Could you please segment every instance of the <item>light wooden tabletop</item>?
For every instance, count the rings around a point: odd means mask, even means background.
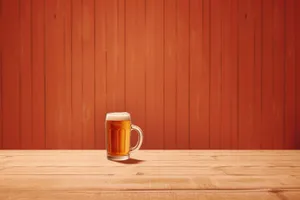
[[[124,199],[180,199],[184,200],[188,199],[231,200],[238,199],[257,200],[261,199],[272,200],[300,200],[300,151],[252,151],[170,150],[142,150],[132,154],[132,160],[124,163],[108,161],[104,150],[75,150],[63,151],[59,150],[45,151],[15,151],[1,150],[0,155],[0,200],[70,200]]]

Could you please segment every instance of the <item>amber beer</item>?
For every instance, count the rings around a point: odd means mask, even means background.
[[[130,138],[131,125],[129,120],[119,121],[112,121],[108,120],[106,124],[107,124],[107,148],[109,155],[114,156],[123,156],[128,155],[130,148]]]
[[[129,113],[125,112],[116,112],[112,113],[107,113],[106,118],[105,128],[106,136],[106,140],[107,158],[111,160],[125,160],[129,158],[131,152],[139,149],[142,143],[143,135],[142,131],[138,126],[131,124],[131,118]],[[138,142],[136,146],[132,148],[130,146],[130,138],[131,132],[132,130],[136,130],[139,134],[139,138]]]

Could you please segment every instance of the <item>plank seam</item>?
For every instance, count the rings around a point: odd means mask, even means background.
[[[295,31],[294,29],[295,35],[295,43],[294,47],[295,57],[294,55],[295,71],[294,75],[295,77],[295,98],[295,117],[294,115],[295,121],[295,135],[296,137],[294,142],[295,144],[296,149],[300,149],[299,138],[300,137],[299,135],[300,133],[297,134],[297,131],[299,131],[297,127],[298,112],[297,112],[299,104],[297,102],[297,83],[297,55],[298,51],[297,46],[298,43],[297,42],[299,35],[297,38],[297,18],[296,16],[297,6],[296,0],[294,0],[294,8],[294,25]]]
[[[31,113],[31,144],[32,148],[34,144],[33,141],[33,124],[34,126],[33,117],[33,16],[33,0],[30,0],[30,57],[31,79],[31,111],[30,115]]]
[[[84,76],[83,72],[84,74],[83,66],[84,60],[84,56],[83,52],[84,54],[83,39],[83,0],[81,0],[81,23],[80,21],[81,25],[81,57],[82,55],[81,64],[81,75],[82,79],[81,88],[81,96],[82,94],[81,102],[81,112],[82,116],[84,114],[83,112],[83,108],[84,92],[84,85],[83,87],[84,81]],[[83,148],[83,127],[84,129],[83,117],[81,120],[81,148]]]
[[[0,52],[0,84],[0,93],[1,97],[0,110],[0,123],[1,127],[0,134],[1,139],[0,142],[0,148],[3,148],[3,110],[2,112],[3,104],[3,86],[3,78],[2,69],[3,65],[2,61],[3,47],[2,33],[1,35]],[[0,20],[1,26],[1,30],[3,26],[2,19],[3,21],[2,16],[2,0],[0,0],[0,16],[1,22]]]
[[[190,89],[191,83],[190,79],[191,67],[191,19],[190,14],[191,12],[190,3],[191,5],[190,0],[189,1],[189,17],[189,30],[188,34],[189,36],[189,40],[188,42],[189,46],[188,55],[189,53],[188,62],[188,149],[190,149],[191,148],[190,143],[190,123],[191,125],[190,121],[191,117],[190,116],[191,111],[190,110],[190,93],[191,95]]]
[[[273,98],[272,104],[274,104],[274,43],[275,43],[274,39],[275,41],[274,36],[274,32],[271,37],[272,37],[272,100]],[[271,4],[272,10],[272,28],[273,30],[275,25],[274,24],[275,19],[274,21],[274,0],[272,0],[272,6]],[[273,146],[274,144],[274,135],[273,137]],[[274,110],[271,111],[274,112]],[[274,149],[274,146],[273,147]]]
[[[19,27],[18,28],[19,33],[18,44],[20,49],[19,54],[20,52],[18,59],[19,59],[18,74],[19,94],[19,114],[18,118],[19,117],[18,131],[19,131],[19,141],[18,147],[22,149],[22,128],[21,130],[22,124],[22,77],[21,60],[22,52],[21,54],[22,46],[22,34],[21,17],[21,0],[18,0],[18,16],[19,14],[18,23]]]
[[[284,66],[284,76],[283,74],[284,80],[284,84],[283,103],[283,133],[282,137],[283,143],[283,148],[287,148],[286,143],[286,110],[286,63],[287,57],[286,59],[287,54],[286,49],[286,16],[286,1],[284,1],[284,56],[283,54],[284,58],[283,57],[284,61],[283,62]]]
[[[46,121],[47,113],[47,108],[46,110],[47,104],[47,94],[46,89],[47,89],[46,85],[47,81],[46,76],[46,43],[46,0],[44,0],[44,6],[43,4],[44,14],[44,27],[43,25],[44,31],[44,36],[43,40],[44,44],[44,67],[43,65],[44,69],[44,146],[46,150],[47,148],[47,119]]]
[[[66,71],[67,66],[66,61],[66,15],[67,14],[63,13],[63,35],[63,65],[62,63],[63,71],[62,69],[63,73],[63,90],[66,90],[66,80],[67,76]],[[66,96],[64,96],[63,101],[63,105],[65,106],[66,109],[67,105],[64,105],[66,103]],[[66,2],[64,2],[62,11],[65,12],[66,10],[66,6],[65,8]],[[65,135],[68,137],[67,135],[70,133],[68,133],[68,129],[67,127]],[[66,147],[68,146],[67,142],[66,144],[65,142]],[[66,138],[64,137],[62,138],[64,138],[63,140]],[[67,112],[66,110],[63,111]],[[60,146],[59,144],[58,146]],[[59,136],[58,137],[59,139]]]
[[[209,68],[209,117],[208,115],[209,123],[209,149],[211,146],[211,111],[210,113],[211,109],[211,1],[209,0],[208,6],[209,6],[208,22],[209,28],[208,27],[209,35],[208,33],[209,40],[208,38],[209,42],[208,48],[209,56],[208,62]]]
[[[97,113],[96,98],[97,94],[96,87],[96,77],[97,79],[96,72],[96,43],[97,45],[96,39],[97,41],[96,32],[96,0],[93,1],[94,7],[94,15],[93,17],[94,21],[93,26],[94,24],[94,43],[93,47],[94,55],[93,62],[94,60],[94,93],[93,97],[94,103],[94,136],[94,149],[97,149],[98,134],[97,131],[97,123],[96,111]]]
[[[148,36],[147,33],[148,32],[147,28],[147,0],[144,0],[144,47],[145,45],[144,52],[144,61],[146,60],[149,46],[148,47],[148,42],[145,40],[149,39],[146,37]],[[144,128],[147,132],[147,66],[144,65],[144,95],[145,99],[144,106]],[[144,141],[147,148],[147,138],[145,138]]]
[[[158,192],[166,193],[173,192],[185,192],[216,193],[227,193],[254,192],[252,193],[261,192],[268,192],[276,194],[284,192],[300,192],[300,187],[289,187],[287,188],[212,188],[198,189],[194,188],[186,189],[182,188],[172,189],[164,189],[166,188],[158,189],[105,189],[101,190],[97,189],[94,190],[84,189],[84,191],[80,191],[80,190],[73,191],[61,189],[39,189],[40,192],[57,192],[78,193],[90,193],[94,192],[101,193],[108,192],[106,193],[113,192],[120,192],[124,193],[129,192],[134,192],[138,193],[151,192],[155,193]],[[35,189],[27,189],[19,188],[14,190],[19,191],[21,191],[26,192],[24,191],[32,192],[37,190]],[[1,188],[0,191],[2,190]]]
[[[219,111],[220,115],[219,116],[220,121],[219,126],[219,139],[218,144],[219,142],[219,148],[223,148],[222,144],[223,144],[224,141],[222,141],[222,135],[225,133],[222,130],[222,124],[223,120],[222,113],[223,103],[222,105],[223,95],[223,83],[222,85],[223,77],[223,47],[224,49],[223,39],[222,34],[223,36],[223,24],[222,15],[221,13],[220,26],[220,86],[219,84],[220,89],[220,93],[219,106],[220,104]],[[223,6],[225,5],[221,5],[221,9]],[[221,12],[222,14],[222,9]]]
[[[165,52],[166,54],[165,49],[165,0],[163,0],[163,149],[165,149],[166,148],[165,143],[165,136],[166,138],[165,133],[166,135],[165,126]]]
[[[260,85],[261,89],[260,104],[260,115],[261,113],[260,119],[260,123],[262,126],[263,122],[263,90],[263,26],[264,28],[263,23],[264,20],[263,15],[263,0],[260,1],[261,5],[261,18],[260,16],[261,24],[261,50],[260,54],[261,58],[260,65],[261,63],[260,78],[261,82]],[[263,146],[263,140],[261,135],[263,134],[263,129],[261,125],[260,130],[261,128],[260,141],[260,148],[264,147]]]
[[[107,14],[107,7],[106,5],[104,6],[105,10],[105,15],[104,19],[105,29],[104,34],[105,32],[105,75],[106,73],[105,78],[105,94],[106,92],[105,98],[106,96],[105,107],[107,113],[108,109],[108,103],[107,99],[108,83],[108,79],[107,81],[108,73],[108,54],[107,39],[108,41],[107,36],[108,35],[107,32],[108,27],[107,22],[108,24],[107,19],[108,19]]]
[[[126,40],[127,42],[126,35],[126,0],[124,0],[124,108],[126,112],[126,65],[127,67],[126,62],[127,61],[126,57],[127,53],[126,55]]]
[[[236,104],[237,108],[237,149],[241,148],[240,147],[240,143],[239,145],[240,141],[238,140],[240,140],[239,136],[240,132],[239,127],[240,129],[239,118],[239,109],[240,105],[239,100],[239,80],[240,82],[239,77],[239,48],[240,50],[239,45],[239,23],[237,18],[237,106]],[[239,10],[239,1],[237,1],[237,16],[238,18]]]
[[[256,74],[255,74],[257,66],[256,63],[257,59],[256,56],[256,39],[257,41],[256,32],[256,11],[255,13],[255,17],[253,21],[253,56],[253,76],[252,82],[253,81],[252,89],[253,99],[252,99],[254,110],[254,115],[255,117],[256,107],[256,103],[255,98],[256,100],[255,85],[256,83],[255,78]],[[254,131],[250,134],[252,134],[252,139],[250,136],[250,140],[249,142],[253,141],[257,142],[257,137],[256,139],[257,131],[257,124],[255,118],[252,114],[252,120],[253,118],[252,124],[253,122],[252,126],[254,127]],[[253,11],[252,8],[253,8],[253,4],[251,4],[251,11]],[[255,133],[256,131],[256,135]]]
[[[70,70],[71,76],[71,106],[70,104],[71,112],[71,126],[70,145],[72,150],[73,148],[73,143],[72,145],[74,129],[73,124],[73,113],[74,115],[73,106],[73,74],[73,0],[70,0],[70,16],[71,30],[71,34],[70,38],[71,42],[70,46],[71,50],[70,49],[71,53],[71,72]]]
[[[175,148],[178,148],[177,139],[178,141],[178,132],[177,125],[178,121],[177,117],[178,111],[177,112],[178,100],[178,69],[178,48],[176,48],[176,55],[175,76]],[[178,1],[176,0],[176,28],[175,26],[176,47],[178,47]]]
[[[297,150],[297,143],[298,145],[297,138],[298,140],[297,135],[297,78],[297,67],[296,69],[297,61],[296,57],[297,55],[297,49],[295,44],[293,50],[295,54],[294,59],[295,70],[294,74],[295,82],[295,87],[294,91],[295,97],[294,95],[295,106],[294,113],[295,111],[294,118],[294,122],[295,120],[294,127],[295,137],[294,146]],[[294,27],[294,31],[295,37],[294,35],[295,42],[293,43],[297,44],[297,31],[296,20],[297,22],[296,13],[296,4],[293,0],[294,15],[293,16],[294,20],[293,29]]]
[[[2,66],[3,66],[2,60],[3,46],[2,34],[1,33],[0,54],[0,86],[0,93],[1,97],[0,108],[0,123],[1,127],[0,134],[1,139],[0,142],[0,148],[3,148],[3,110],[2,112],[3,104],[3,95],[2,91],[3,83]],[[0,16],[1,22],[0,20],[1,26],[1,30],[3,26],[2,19],[2,0],[0,0]]]

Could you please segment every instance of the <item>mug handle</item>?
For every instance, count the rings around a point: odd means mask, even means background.
[[[143,132],[140,127],[139,127],[135,125],[130,126],[132,127],[131,130],[135,130],[139,135],[138,134],[138,139],[137,144],[133,147],[130,148],[130,152],[132,152],[140,149],[141,146],[143,141]]]

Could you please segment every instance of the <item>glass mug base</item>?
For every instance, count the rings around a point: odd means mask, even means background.
[[[114,161],[122,161],[127,160],[131,157],[129,155],[119,156],[115,156],[107,155],[107,159]]]

